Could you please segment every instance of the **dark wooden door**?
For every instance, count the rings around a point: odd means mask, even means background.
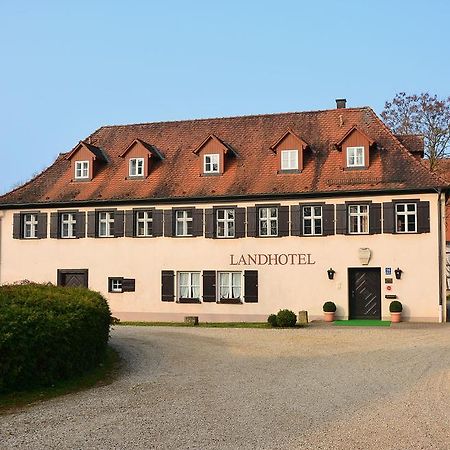
[[[77,287],[88,287],[88,269],[58,269],[58,274],[57,278],[58,286]]]
[[[381,270],[378,268],[360,268],[356,269],[349,269],[349,319],[370,319],[381,320]]]

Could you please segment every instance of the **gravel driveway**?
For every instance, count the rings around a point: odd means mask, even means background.
[[[226,329],[150,327],[116,327],[112,334],[112,343],[121,353],[125,361],[121,375],[113,384],[62,397],[0,417],[0,448],[44,449],[246,449],[447,449],[450,445],[450,326],[406,326],[395,328],[366,328],[312,327],[296,330]]]

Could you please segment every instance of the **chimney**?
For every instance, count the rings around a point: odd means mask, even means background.
[[[341,109],[346,108],[346,99],[344,98],[342,99],[336,99],[336,105],[337,109]]]

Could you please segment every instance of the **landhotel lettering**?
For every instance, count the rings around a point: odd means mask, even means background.
[[[311,254],[307,253],[292,253],[286,254],[242,254],[239,256],[232,254],[230,256],[230,265],[234,266],[247,265],[312,265],[316,263],[313,259]]]

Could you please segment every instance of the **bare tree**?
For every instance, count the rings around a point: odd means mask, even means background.
[[[423,135],[425,146],[424,150],[425,156],[429,161],[431,171],[435,170],[439,164],[439,160],[446,157],[450,152],[450,97],[444,99],[440,99],[435,95],[433,96],[428,93],[423,93],[419,95],[407,95],[403,92],[396,94],[392,101],[387,101],[381,116],[387,125],[397,134],[418,134]]]

